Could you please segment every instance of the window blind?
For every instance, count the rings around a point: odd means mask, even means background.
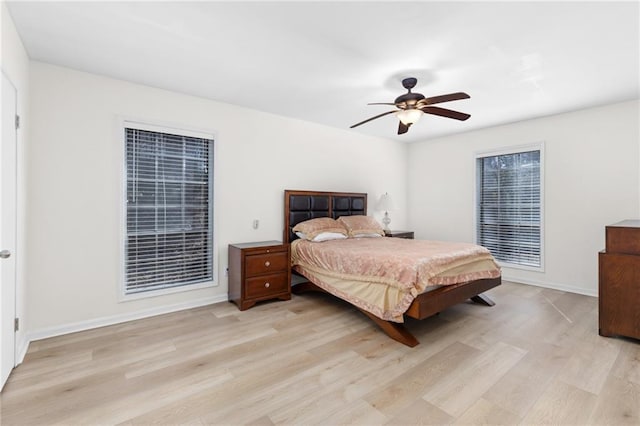
[[[126,155],[126,210],[125,293],[130,294],[198,283],[213,280],[213,227],[211,211],[212,189],[212,148],[213,140],[125,127]]]
[[[478,244],[488,248],[497,260],[507,263],[533,267],[541,267],[541,191],[540,168],[540,150],[477,158],[478,183],[477,210],[477,238]]]

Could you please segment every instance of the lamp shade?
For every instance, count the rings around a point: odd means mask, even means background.
[[[377,210],[382,211],[390,211],[395,209],[395,205],[393,201],[393,200],[389,194],[385,192],[380,198],[376,205]]]
[[[407,109],[396,112],[396,114],[399,119],[403,124],[408,125],[415,123],[420,119],[423,114],[423,111],[416,109]]]

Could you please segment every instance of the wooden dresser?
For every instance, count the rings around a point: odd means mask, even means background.
[[[640,220],[626,220],[621,222],[606,226],[606,249],[599,253],[599,334],[603,336],[622,336],[640,339]]]
[[[229,266],[228,299],[238,306],[240,310],[245,310],[253,306],[259,301],[278,298],[284,300],[291,300],[291,282],[289,262],[289,245],[276,241],[264,241],[229,245]]]

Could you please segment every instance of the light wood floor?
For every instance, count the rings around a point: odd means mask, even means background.
[[[242,313],[229,302],[44,340],[32,343],[24,363],[14,370],[1,396],[1,424],[14,424],[348,424],[640,424],[640,341],[604,338],[597,335],[597,299],[589,297],[516,284],[506,283],[487,293],[497,304],[492,308],[469,303],[461,304],[424,321],[409,320],[408,326],[422,344],[410,349],[386,337],[365,316],[329,295],[313,294],[295,296],[291,301],[264,303]]]

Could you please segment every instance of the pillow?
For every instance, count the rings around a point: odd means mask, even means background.
[[[293,232],[297,234],[299,232],[305,235],[305,239],[316,241],[314,240],[319,234],[326,233],[335,233],[344,235],[345,237],[348,236],[348,232],[344,225],[337,221],[331,218],[323,217],[325,218],[317,218],[301,222],[294,226]]]
[[[351,237],[358,237],[367,234],[376,234],[384,237],[384,232],[383,228],[373,217],[360,215],[355,215],[353,216],[342,216],[338,218],[338,222],[342,223],[348,231]]]
[[[322,232],[316,236],[312,239],[310,241],[315,242],[330,241],[328,240],[344,239],[348,238],[346,234],[341,233],[329,232]]]
[[[302,232],[296,232],[296,234],[300,239],[304,239],[315,242],[319,242],[324,241],[338,239],[345,239],[349,237],[343,233],[329,232],[323,232],[317,235],[313,238],[308,238],[306,234]]]

